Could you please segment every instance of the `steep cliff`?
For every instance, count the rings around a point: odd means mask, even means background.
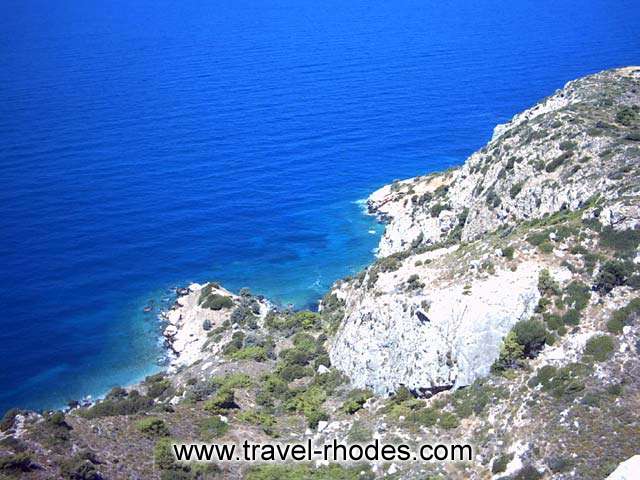
[[[640,216],[638,200],[640,69],[628,68],[605,72],[571,82],[541,103],[497,127],[489,144],[469,157],[460,168],[397,182],[379,189],[368,198],[369,209],[388,224],[379,248],[379,260],[356,278],[338,284],[333,292],[346,303],[344,321],[331,347],[332,364],[347,373],[357,386],[373,388],[377,393],[389,393],[402,384],[417,391],[467,385],[487,373],[498,356],[502,339],[517,321],[531,317],[540,297],[537,286],[539,273],[546,268],[565,285],[572,280],[590,281],[563,265],[570,248],[578,242],[590,249],[585,227],[570,225],[577,230],[547,237],[542,251],[524,240],[552,214],[582,211],[593,205],[606,227],[637,228]]]

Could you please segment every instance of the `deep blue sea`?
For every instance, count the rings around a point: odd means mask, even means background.
[[[459,164],[490,138],[492,128],[574,78],[606,68],[640,63],[640,1],[510,0],[469,1],[259,0],[176,1],[2,0],[0,12],[0,410],[13,406],[45,408],[134,381],[160,368],[157,313],[141,311],[150,301],[158,308],[170,298],[170,288],[192,281],[218,280],[234,290],[246,286],[277,301],[302,307],[314,304],[332,281],[357,271],[370,262],[382,228],[363,213],[358,201],[386,182]]]

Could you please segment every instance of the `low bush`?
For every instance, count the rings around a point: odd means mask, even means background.
[[[448,210],[450,208],[449,205],[441,203],[434,203],[436,204],[432,205],[430,210],[429,211],[432,217],[438,217],[444,210]]]
[[[628,326],[634,324],[640,316],[640,298],[637,298],[630,301],[626,306],[615,311],[607,323],[608,332],[617,334],[622,333],[624,326]]]
[[[155,417],[147,417],[149,418],[144,418],[136,422],[136,429],[145,435],[152,437],[157,437],[168,436],[170,432],[168,428],[163,420]]]
[[[305,464],[301,465],[261,465],[250,468],[245,477],[246,480],[370,480],[375,478],[368,467],[357,466],[345,467],[338,464],[333,464],[316,468],[314,466]]]
[[[572,398],[577,394],[582,391],[585,387],[583,378],[585,377],[588,371],[587,367],[582,364],[573,363],[565,366],[559,369],[553,366],[549,365],[544,366],[538,370],[537,374],[529,380],[529,386],[534,387],[539,384],[542,385],[542,389],[557,398],[561,398],[565,397]]]
[[[638,114],[632,107],[628,106],[624,106],[617,111],[615,118],[617,122],[625,126],[630,126],[634,124],[637,120]]]
[[[540,271],[538,279],[538,289],[542,296],[560,295],[560,287],[558,283],[551,274],[548,269],[544,269]]]
[[[373,394],[370,390],[362,389],[357,389],[350,392],[348,396],[346,401],[343,403],[342,408],[343,411],[348,414],[353,414],[362,409],[367,400],[373,396]]]
[[[252,382],[251,378],[248,374],[236,372],[221,376],[216,376],[211,378],[210,382],[213,386],[219,390],[226,390],[240,388],[246,388],[251,386]]]
[[[89,408],[81,411],[81,415],[87,418],[96,418],[110,416],[129,415],[150,410],[154,404],[153,399],[147,396],[142,396],[134,389],[124,397],[112,398],[108,397]]]
[[[605,334],[597,335],[590,338],[586,343],[584,351],[585,355],[597,362],[602,362],[608,360],[614,352],[615,344],[613,337]]]
[[[229,429],[228,423],[224,421],[217,416],[213,416],[204,420],[200,422],[199,427],[200,431],[200,435],[203,440],[209,440],[213,438],[219,438],[225,435]]]
[[[264,432],[269,435],[274,435],[273,427],[276,425],[276,421],[273,415],[261,411],[255,410],[248,410],[238,413],[236,416],[237,419],[242,422],[261,427]]]
[[[35,468],[35,465],[33,464],[31,455],[25,452],[21,452],[0,457],[0,472],[6,473],[8,474],[20,472],[27,472]]]
[[[514,247],[510,246],[509,246],[502,248],[502,255],[509,260],[512,260],[514,256]]]
[[[81,451],[72,457],[61,462],[60,465],[60,471],[62,478],[72,480],[100,480],[103,478],[97,470],[95,465],[100,463],[92,452],[88,451]]]
[[[618,231],[610,227],[605,227],[600,231],[599,243],[601,247],[614,251],[617,257],[627,259],[632,259],[635,257],[640,241],[640,230],[630,229]]]
[[[204,405],[204,409],[209,412],[215,414],[219,414],[231,409],[238,409],[239,407],[235,401],[235,392],[231,389],[222,389],[217,392],[214,397],[206,401]]]
[[[230,308],[234,306],[234,303],[231,297],[218,294],[205,294],[204,289],[199,298],[199,305],[203,308],[207,308],[213,310],[220,310]]]
[[[568,284],[564,291],[563,301],[565,305],[578,311],[581,311],[587,307],[591,296],[591,290],[587,285],[579,281],[573,281]]]
[[[543,348],[546,342],[548,335],[543,323],[534,319],[518,321],[513,328],[517,341],[523,348],[523,352],[524,356],[531,358],[535,357],[539,351]]]
[[[607,261],[601,268],[596,279],[594,288],[601,293],[605,294],[608,293],[616,287],[625,285],[632,273],[632,268],[626,263],[621,261],[613,260],[611,261]]]
[[[501,199],[497,194],[493,188],[491,188],[487,191],[486,196],[486,201],[487,205],[491,208],[496,208],[500,206],[501,204]]]
[[[2,420],[0,420],[0,431],[6,431],[10,430],[13,426],[14,422],[16,416],[22,411],[16,408],[8,409],[3,416]]]
[[[266,361],[268,357],[265,348],[260,346],[251,346],[249,347],[244,347],[230,354],[230,358],[233,360],[252,360],[260,362]]]
[[[562,317],[563,323],[566,325],[577,325],[580,323],[581,315],[580,317],[580,312],[576,309],[569,309]]]
[[[328,414],[321,409],[322,405],[327,397],[327,393],[319,386],[311,386],[307,389],[299,390],[292,399],[287,402],[286,408],[291,411],[295,411],[303,414],[307,419],[309,427],[315,428],[320,421],[329,419]]]
[[[509,191],[509,192],[511,199],[515,199],[522,189],[524,184],[524,182],[519,182],[517,183],[512,185]]]
[[[159,373],[154,375],[146,377],[143,384],[147,389],[147,396],[151,398],[167,397],[174,392],[170,381],[165,375],[164,373]]]
[[[545,169],[546,172],[550,173],[558,169],[562,165],[570,158],[572,157],[573,153],[570,151],[566,151],[560,155],[546,164]]]
[[[501,345],[499,357],[492,366],[492,371],[496,373],[503,371],[510,368],[516,368],[524,357],[524,348],[518,341],[516,333],[512,329],[504,338]]]
[[[446,429],[454,429],[458,427],[460,423],[458,417],[453,413],[449,412],[445,412],[440,415],[438,423],[441,428]]]
[[[494,475],[505,471],[509,463],[513,458],[515,454],[505,454],[497,457],[493,460],[491,470]]]

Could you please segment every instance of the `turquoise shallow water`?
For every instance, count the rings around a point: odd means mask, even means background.
[[[253,0],[208,2],[113,2],[6,0],[0,7],[0,303],[0,410],[10,406],[47,407],[133,381],[156,369],[161,354],[156,317],[141,310],[152,299],[157,307],[170,298],[170,288],[191,281],[219,280],[232,289],[247,286],[282,303],[311,306],[334,280],[359,270],[371,260],[381,230],[356,202],[389,181],[456,165],[490,138],[491,128],[576,77],[610,67],[638,63],[640,5],[633,1],[608,2],[528,1],[471,3],[466,1],[314,2]]]

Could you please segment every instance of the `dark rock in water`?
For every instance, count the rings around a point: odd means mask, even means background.
[[[189,292],[188,288],[183,288],[179,287],[177,288],[176,289],[176,294],[179,296],[183,296],[188,294]]]
[[[143,308],[143,311],[146,313],[148,313],[152,311],[153,307],[151,306],[147,306]]]

